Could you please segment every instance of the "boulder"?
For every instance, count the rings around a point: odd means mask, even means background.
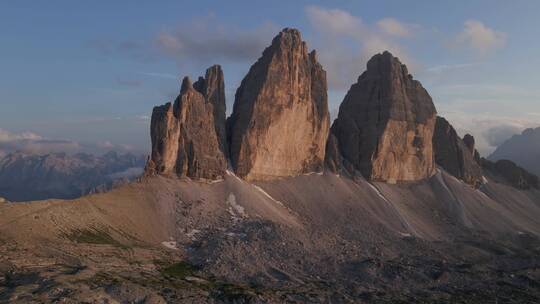
[[[271,45],[265,49],[262,55],[250,69],[237,90],[232,114],[227,123],[230,137],[230,158],[236,174],[248,180],[266,180],[323,170],[325,150],[329,126],[329,115],[327,101],[327,92],[326,73],[318,62],[315,51],[310,53],[298,30],[286,28],[274,38]]]
[[[456,131],[448,121],[442,117],[437,117],[435,130],[433,138],[433,145],[436,164],[455,177],[462,180],[476,188],[481,186],[483,179],[483,173],[481,167],[474,158],[474,139],[471,135],[465,136],[463,140],[459,137]]]
[[[225,156],[221,148],[214,116],[216,112],[212,101],[215,95],[205,93],[212,91],[207,88],[214,86],[201,82],[197,82],[197,88],[206,94],[203,94],[194,88],[189,78],[185,77],[182,83],[181,91],[173,105],[169,103],[154,108],[151,121],[151,131],[152,149],[151,158],[147,166],[147,172],[168,175],[172,174],[182,177],[188,177],[196,179],[220,179],[225,172],[227,165]]]
[[[427,178],[433,174],[435,167],[432,148],[432,137],[435,125],[436,111],[431,98],[422,85],[409,74],[406,66],[388,52],[373,56],[367,63],[367,69],[350,88],[339,108],[338,116],[331,129],[331,133],[336,137],[343,160],[367,179],[392,183],[400,181],[413,181]]]

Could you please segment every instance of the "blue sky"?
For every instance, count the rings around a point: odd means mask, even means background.
[[[309,46],[318,50],[320,60],[328,73],[331,110],[336,110],[348,88],[364,70],[366,60],[375,53],[388,49],[402,59],[416,79],[421,81],[433,98],[439,113],[449,119],[461,133],[470,132],[475,135],[481,152],[488,154],[500,141],[524,128],[540,125],[540,39],[539,1],[381,1],[83,1],[23,1],[0,1],[0,146],[20,147],[10,142],[40,142],[39,149],[63,149],[104,151],[109,149],[147,151],[149,144],[149,117],[153,106],[172,100],[179,91],[178,79],[185,75],[196,77],[212,64],[221,64],[224,69],[229,109],[231,109],[236,88],[250,66],[282,27],[295,27],[300,29]]]

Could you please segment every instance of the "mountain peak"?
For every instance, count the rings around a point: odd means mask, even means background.
[[[193,90],[193,85],[191,79],[188,77],[190,76],[185,76],[182,81],[181,86],[181,91],[180,89],[181,94],[185,93],[190,90]]]
[[[392,182],[422,179],[431,176],[435,167],[432,152],[432,137],[434,130],[436,111],[431,98],[421,84],[409,75],[406,66],[387,51],[375,55],[367,62],[367,70],[360,75],[357,82],[351,86],[340,107],[338,117],[332,127],[332,132],[336,139],[340,150],[347,163],[352,166],[351,170],[358,170],[368,179]]]
[[[232,115],[228,121],[232,164],[237,174],[247,179],[270,179],[286,176],[293,176],[303,173],[322,170],[329,125],[329,115],[328,111],[326,73],[316,59],[316,53],[308,54],[308,48],[297,29],[285,28],[273,40],[271,45],[265,49],[262,55],[250,69],[237,91]]]

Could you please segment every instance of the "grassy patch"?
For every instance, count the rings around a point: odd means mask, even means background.
[[[79,243],[94,244],[105,245],[110,245],[118,247],[124,249],[128,249],[129,247],[121,243],[112,237],[107,231],[94,228],[89,229],[85,229],[71,231],[71,233],[65,235],[65,237],[74,242]]]
[[[238,302],[246,301],[250,301],[256,298],[257,294],[261,293],[255,289],[249,286],[224,282],[214,282],[211,291],[214,298],[225,301],[229,302],[233,302],[240,301]]]
[[[209,296],[212,298],[221,300],[227,302],[248,302],[256,298],[261,292],[256,287],[240,284],[225,282],[212,276],[201,276],[200,269],[196,266],[185,261],[181,261],[173,264],[166,264],[162,261],[154,261],[155,264],[159,266],[161,275],[167,278],[170,284],[182,284],[177,287],[184,288],[197,288],[209,292]],[[205,280],[201,283],[196,283],[186,280],[186,277],[196,277]]]
[[[188,276],[194,276],[194,274],[197,270],[197,268],[193,265],[187,262],[183,261],[180,262],[176,263],[175,263],[160,269],[160,273],[165,276],[176,278],[183,279]]]

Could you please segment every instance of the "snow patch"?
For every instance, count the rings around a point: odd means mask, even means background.
[[[486,177],[484,176],[482,176],[482,183],[483,185],[488,184],[488,181]]]
[[[260,187],[256,185],[253,184],[252,186],[254,187],[260,192],[268,198],[278,204],[282,206],[284,206],[283,203],[275,199]]]
[[[200,233],[201,231],[197,229],[193,229],[188,233],[186,233],[186,237],[187,236],[190,238],[194,238],[196,234]]]
[[[244,180],[243,180],[236,175],[233,171],[227,170],[226,169],[226,174],[233,177],[242,182],[244,182]]]
[[[174,250],[178,250],[177,243],[174,241],[165,241],[161,243],[162,245],[163,246],[170,249]]]
[[[248,217],[248,215],[243,206],[239,205],[236,201],[236,196],[232,193],[230,193],[226,201],[226,202],[229,206],[228,211],[233,218],[235,219]]]
[[[386,202],[389,203],[389,202],[385,196],[380,192],[380,190],[370,183],[369,182],[367,183],[376,193],[376,194]]]
[[[302,174],[305,176],[315,175],[319,175],[319,176],[323,175],[323,172],[309,172]]]

